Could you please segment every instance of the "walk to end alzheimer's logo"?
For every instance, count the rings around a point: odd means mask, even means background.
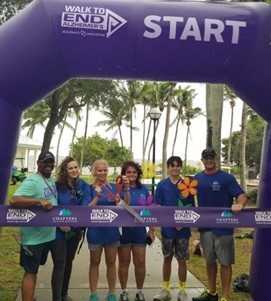
[[[63,28],[62,33],[65,34],[71,34],[80,35],[84,37],[89,36],[99,36],[108,38],[109,37],[123,26],[127,21],[123,18],[109,9],[101,7],[82,6],[66,5],[65,7],[65,11],[62,12],[61,19],[61,27]]]
[[[113,211],[110,209],[92,209],[90,215],[90,220],[93,222],[106,223],[110,223],[117,218],[118,214]]]
[[[269,211],[256,211],[255,214],[255,220],[256,224],[271,224],[271,212]]]
[[[192,210],[175,210],[174,217],[174,221],[177,223],[195,223],[200,217],[201,216]]]
[[[31,220],[37,215],[31,211],[27,209],[9,209],[6,216],[7,222],[20,223],[24,222],[27,223]]]

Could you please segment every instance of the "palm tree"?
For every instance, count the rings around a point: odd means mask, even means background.
[[[185,149],[185,156],[184,163],[183,174],[186,174],[187,160],[187,153],[188,143],[188,139],[190,132],[191,121],[197,117],[201,115],[203,115],[203,113],[200,107],[197,107],[193,108],[193,100],[195,96],[195,94],[191,94],[189,93],[187,99],[185,96],[186,101],[184,105],[184,118],[187,128],[186,136]]]
[[[29,128],[27,133],[27,137],[33,139],[34,133],[36,126],[40,126],[45,127],[44,122],[49,118],[50,114],[50,107],[49,107],[47,102],[45,101],[41,101],[28,109],[28,110],[24,112],[23,119],[27,120],[22,124],[22,128]]]
[[[129,127],[128,121],[129,119],[129,111],[127,114],[126,106],[122,99],[118,98],[108,102],[107,105],[101,112],[107,119],[101,121],[96,124],[95,126],[108,126],[107,130],[105,131],[109,131],[115,128],[116,128],[119,133],[121,146],[124,146],[123,143],[122,131],[121,128],[123,124]]]
[[[158,106],[158,102],[155,96],[155,92],[157,88],[157,87],[156,83],[150,82],[144,82],[139,100],[139,104],[143,105],[143,119],[142,121],[143,125],[142,146],[142,160],[144,163],[145,159],[146,151],[149,139],[151,127],[151,119],[149,119],[149,122],[147,132],[146,134],[146,121],[148,118],[148,113],[149,109],[153,108]],[[149,154],[148,158],[148,160],[150,156]]]
[[[130,148],[132,152],[133,142],[133,129],[134,131],[133,122],[133,116],[135,115],[136,111],[136,105],[140,102],[139,100],[142,94],[143,84],[142,82],[138,81],[126,81],[121,83],[121,86],[119,92],[119,97],[122,99],[124,103],[127,103],[129,110],[129,114],[127,114],[127,118],[129,119],[130,127],[129,125],[130,131]]]
[[[186,98],[189,97],[192,92],[193,96],[193,100],[196,95],[194,89],[190,90],[190,86],[188,86],[183,89],[180,87],[174,91],[175,98],[174,96],[172,103],[172,108],[176,110],[176,115],[170,125],[170,127],[174,125],[175,125],[175,131],[172,149],[172,155],[174,155],[174,152],[178,134],[179,126],[180,122],[183,124],[185,120],[183,115],[184,111],[184,106],[186,102]]]

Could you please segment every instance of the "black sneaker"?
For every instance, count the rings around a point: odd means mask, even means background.
[[[192,300],[193,301],[218,301],[218,293],[214,294],[216,295],[209,293],[207,290],[203,292],[197,297],[193,297]]]

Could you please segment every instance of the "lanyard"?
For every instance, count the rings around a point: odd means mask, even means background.
[[[54,192],[53,190],[49,184],[48,184],[47,180],[43,177],[41,173],[38,173],[41,177],[47,186],[49,188],[57,202],[57,191],[55,186],[54,184],[55,190]],[[50,178],[51,180],[51,177]]]

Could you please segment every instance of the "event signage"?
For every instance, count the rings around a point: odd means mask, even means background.
[[[271,209],[256,209],[248,208],[235,215],[229,208],[204,208],[192,207],[188,208],[174,207],[131,207],[142,217],[142,221],[139,221],[131,215],[124,209],[118,206],[54,206],[51,211],[44,211],[38,207],[33,207],[26,209],[17,209],[10,206],[0,205],[0,226],[61,226],[70,226],[74,227],[95,226],[103,227],[114,226],[130,226],[134,227],[147,226],[190,227],[220,227],[227,228],[240,227],[263,228],[271,228]]]
[[[66,5],[65,10],[62,14],[61,21],[61,27],[65,28],[69,28],[78,29],[77,31],[63,31],[63,33],[67,33],[80,34],[84,36],[106,36],[107,39],[109,37],[122,26],[128,22],[123,18],[112,11],[106,8],[100,7],[78,6]]]

